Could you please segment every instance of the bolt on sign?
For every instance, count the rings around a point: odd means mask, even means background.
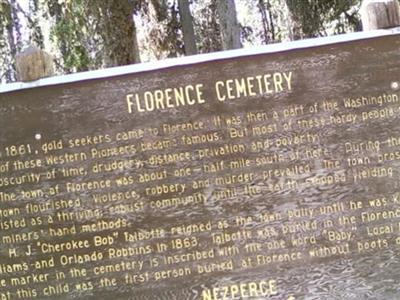
[[[400,297],[398,286],[400,239],[400,32],[394,29],[271,46],[257,50],[243,50],[44,79],[35,83],[16,83],[0,88],[0,299],[198,299],[205,300],[240,299],[396,299]]]

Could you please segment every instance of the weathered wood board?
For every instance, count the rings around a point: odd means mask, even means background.
[[[400,40],[398,32],[382,36],[358,39],[302,48],[213,59],[169,67],[93,79],[88,75],[87,80],[14,90],[5,88],[0,97],[0,299],[197,299],[210,300],[233,299],[399,299],[400,245]]]

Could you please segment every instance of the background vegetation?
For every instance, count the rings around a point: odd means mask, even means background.
[[[263,45],[285,41],[344,33],[361,30],[359,11],[362,0],[146,0],[0,0],[0,83],[16,81],[14,57],[30,43],[42,48],[54,55],[56,63],[57,73],[62,74],[161,59],[252,46]]]

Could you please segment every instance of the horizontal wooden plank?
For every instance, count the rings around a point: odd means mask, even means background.
[[[34,82],[26,83],[20,82],[0,85],[0,93],[4,93],[21,89],[28,89],[42,86],[55,85],[93,79],[97,79],[123,75],[133,73],[149,71],[181,65],[188,65],[211,61],[252,55],[272,53],[319,46],[337,43],[354,41],[362,39],[367,39],[381,36],[397,34],[400,32],[400,28],[393,28],[391,29],[377,30],[366,32],[360,32],[319,38],[302,40],[269,45],[261,47],[256,47],[249,49],[243,49],[195,55],[186,57],[169,59],[165,60],[120,67],[110,68],[102,70],[92,71],[41,79]]]

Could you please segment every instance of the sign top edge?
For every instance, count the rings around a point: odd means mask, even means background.
[[[309,48],[373,38],[400,34],[400,27],[377,30],[366,32],[359,32],[325,37],[286,42],[244,49],[230,50],[169,59],[144,63],[115,67],[97,70],[57,76],[40,79],[32,82],[18,82],[0,85],[0,94],[15,91],[40,87],[72,83],[82,81],[99,79],[150,71],[159,70],[172,67],[176,67],[220,60],[256,55],[269,54],[288,51],[292,50]]]

